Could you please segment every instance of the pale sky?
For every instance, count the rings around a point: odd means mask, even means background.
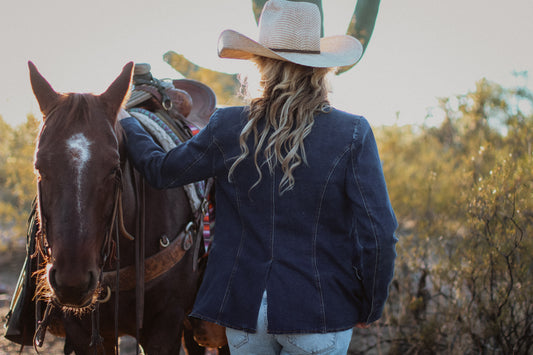
[[[232,28],[252,37],[257,35],[250,0],[155,0],[151,1],[127,0],[34,0],[12,1],[2,0],[0,11],[0,115],[9,123],[14,125],[24,122],[28,113],[40,114],[29,84],[27,61],[32,60],[57,91],[102,93],[129,61],[151,63],[154,76],[161,78],[178,78],[179,74],[161,59],[163,54],[170,50],[183,54],[197,64],[211,69],[232,73],[252,69],[246,62],[218,58],[216,48],[218,36],[223,29]],[[362,61],[348,72],[333,79],[332,103],[337,107],[364,116],[375,126],[395,124],[422,123],[431,107],[437,106],[437,97],[447,97],[473,90],[476,81],[484,77],[506,86],[523,84],[526,80],[513,77],[513,71],[528,71],[533,76],[533,0],[382,0],[374,33]],[[345,32],[357,0],[323,0],[325,17],[325,36]]]

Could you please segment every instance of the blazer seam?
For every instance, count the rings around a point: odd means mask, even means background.
[[[325,305],[322,287],[320,277],[320,273],[318,269],[317,250],[317,242],[319,222],[320,221],[322,206],[324,199],[325,194],[330,180],[333,173],[339,164],[342,158],[349,150],[349,145],[342,153],[337,156],[329,172],[326,180],[323,186],[321,197],[316,211],[315,230],[313,237],[313,264],[315,271],[315,275],[318,289],[319,289],[321,311],[323,319],[322,318],[324,331],[327,327],[327,322],[325,309]]]
[[[374,312],[375,305],[374,304],[376,281],[377,271],[379,259],[380,250],[379,249],[379,244],[377,239],[377,235],[370,211],[368,209],[364,191],[361,185],[358,173],[356,172],[355,165],[353,154],[352,157],[352,171],[360,195],[363,203],[363,205],[369,219],[375,243],[376,253],[374,268],[374,274],[372,280],[371,302],[369,315],[367,319],[367,323],[370,318]],[[357,129],[360,124],[360,121],[358,121],[355,127],[354,136],[354,141],[358,133]]]
[[[239,245],[233,265],[232,270],[229,277],[224,295],[224,296],[220,305],[218,316],[220,322],[220,315],[222,314],[227,302],[228,297],[232,284],[234,277],[239,267],[239,261],[240,255],[244,245],[245,237],[245,232],[243,220],[241,212],[239,214],[241,222],[241,235]],[[235,191],[235,196],[237,204],[237,210],[240,211],[241,209],[241,205],[239,197],[236,188]]]

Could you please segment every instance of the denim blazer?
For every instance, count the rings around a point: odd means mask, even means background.
[[[220,108],[213,114],[208,125],[189,141],[166,153],[155,143],[134,118],[127,118],[120,121],[127,135],[127,148],[134,165],[153,187],[161,189],[179,186],[211,177],[215,177],[216,219],[216,233],[209,257],[205,276],[199,290],[191,315],[228,327],[254,332],[263,291],[268,293],[268,330],[272,333],[322,333],[348,329],[360,322],[370,323],[380,318],[388,293],[388,288],[393,276],[397,222],[390,203],[374,136],[366,119],[336,109],[316,115],[314,125],[304,142],[307,162],[294,170],[295,185],[293,189],[280,195],[279,188],[282,171],[277,167],[272,175],[265,164],[261,165],[262,180],[252,189],[259,176],[252,159],[248,158],[238,165],[232,177],[228,178],[229,168],[240,154],[239,135],[247,120],[247,110],[243,107]],[[259,153],[259,165],[263,158]]]

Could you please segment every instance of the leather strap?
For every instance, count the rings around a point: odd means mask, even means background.
[[[140,179],[138,191],[138,204],[137,202],[139,218],[137,220],[137,236],[135,240],[135,259],[136,281],[135,285],[136,293],[136,314],[137,336],[137,340],[139,343],[140,331],[143,323],[144,307],[145,273],[145,221],[146,216],[145,213],[145,183],[144,179]]]
[[[183,243],[188,233],[191,232],[182,231],[169,245],[158,253],[151,256],[145,260],[144,271],[144,281],[148,282],[152,281],[166,273],[168,270],[181,261],[186,252],[186,251],[183,247]],[[136,278],[135,265],[130,265],[119,270],[119,291],[127,291],[135,288]],[[103,286],[109,286],[113,292],[116,292],[116,271],[111,271],[103,273]]]

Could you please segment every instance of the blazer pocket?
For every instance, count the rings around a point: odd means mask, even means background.
[[[361,271],[357,268],[357,267],[353,266],[352,267],[354,271],[354,283],[353,281],[354,287],[354,296],[360,303],[363,306],[368,303],[367,300],[367,296],[365,291],[364,282]]]
[[[356,266],[352,266],[355,275],[358,280],[361,281],[363,280],[361,275],[357,267]]]

